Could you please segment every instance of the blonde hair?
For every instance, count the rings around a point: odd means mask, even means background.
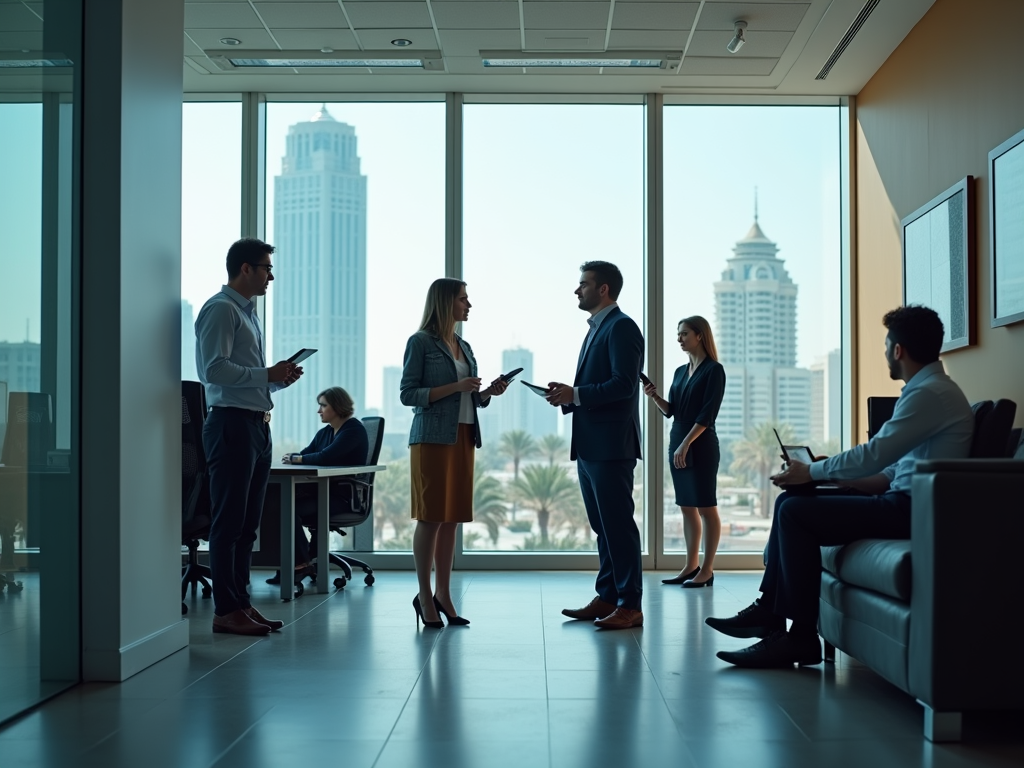
[[[323,398],[332,409],[342,418],[350,418],[354,413],[354,402],[352,398],[346,390],[338,386],[334,386],[326,389],[318,394],[317,401]]]
[[[701,316],[690,316],[679,321],[679,325],[685,325],[689,326],[691,330],[699,336],[707,354],[713,361],[718,362],[718,355],[716,346],[710,324],[706,319]]]
[[[449,339],[454,333],[455,322],[453,308],[455,300],[466,283],[454,278],[439,278],[432,283],[428,290],[423,314],[419,330],[432,332],[444,339]]]

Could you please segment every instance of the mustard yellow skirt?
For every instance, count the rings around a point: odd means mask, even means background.
[[[475,450],[473,425],[460,423],[458,427],[457,440],[454,445],[426,443],[415,444],[410,447],[411,493],[411,519],[438,523],[473,522],[473,485]]]

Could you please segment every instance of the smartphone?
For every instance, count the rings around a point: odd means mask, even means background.
[[[305,360],[318,351],[317,349],[304,348],[286,360],[288,362],[297,364]]]
[[[524,370],[522,367],[513,370],[500,376],[501,379],[508,383],[514,380],[516,376]]]
[[[641,371],[638,376],[645,386],[653,385],[653,382]]]

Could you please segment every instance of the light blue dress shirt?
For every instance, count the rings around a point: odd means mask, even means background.
[[[282,383],[269,383],[264,351],[264,339],[253,301],[244,297],[226,284],[220,292],[208,300],[199,312],[195,324],[197,341],[196,358],[198,375],[206,390],[208,407],[234,407],[257,411],[269,411],[274,407],[269,393],[281,389]]]
[[[599,312],[587,319],[590,329],[586,338],[584,346],[579,359],[577,373],[579,369],[592,341],[605,317],[614,309],[618,306],[615,301]],[[578,407],[581,405],[579,395],[578,387],[573,387],[573,404]]]
[[[810,465],[810,475],[815,480],[853,480],[883,473],[890,479],[890,491],[910,492],[916,461],[932,459],[959,459],[968,457],[973,437],[974,419],[972,409],[961,389],[945,372],[940,360],[923,367],[906,383],[896,403],[892,417],[869,442]]]

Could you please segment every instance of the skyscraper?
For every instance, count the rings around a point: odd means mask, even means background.
[[[716,303],[716,342],[727,377],[726,391],[716,428],[723,440],[742,439],[753,427],[766,422],[789,423],[797,437],[805,439],[810,435],[811,371],[796,367],[796,299],[798,290],[777,254],[779,249],[761,230],[755,208],[754,223],[745,237],[736,243],[721,280],[714,284]]]
[[[508,372],[518,368],[523,368],[504,395],[494,400],[486,411],[481,411],[492,421],[497,420],[499,433],[521,430],[538,439],[557,432],[557,411],[544,400],[518,382],[523,381],[533,381],[533,355],[532,351],[520,347],[502,351],[502,372]]]
[[[811,426],[810,437],[813,447],[820,450],[823,445],[830,441],[842,441],[842,404],[841,357],[839,348],[821,356],[810,366],[812,377],[812,389]]]
[[[411,409],[400,402],[400,387],[403,370],[402,366],[385,366],[383,370],[383,414],[385,421],[385,433],[409,435],[413,414]]]
[[[291,443],[306,443],[315,428],[315,400],[318,392],[335,385],[344,387],[353,398],[357,414],[365,406],[366,267],[367,184],[361,171],[354,126],[335,120],[323,106],[310,120],[289,127],[281,174],[275,178],[274,224],[277,273],[282,279],[271,287],[275,357],[282,360],[305,346],[320,350],[304,364],[305,374],[292,388],[274,398],[279,407],[274,424],[275,439]]]

